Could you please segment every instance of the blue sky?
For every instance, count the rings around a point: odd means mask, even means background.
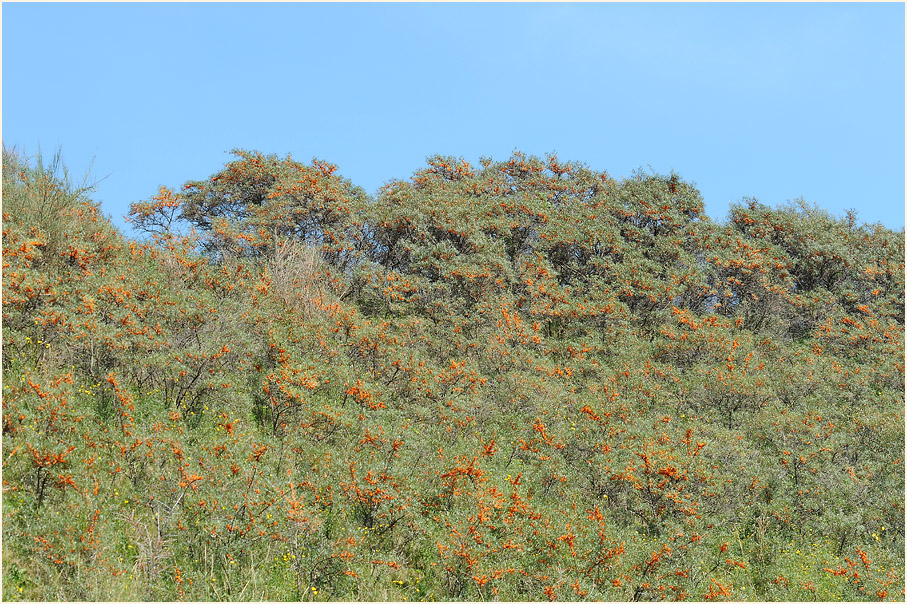
[[[94,157],[93,176],[104,177],[94,196],[121,229],[130,202],[150,198],[161,184],[173,187],[214,174],[228,159],[231,148],[255,149],[310,161],[314,156],[337,164],[343,175],[373,194],[384,181],[410,176],[432,154],[460,156],[474,163],[483,155],[505,160],[515,149],[541,156],[550,151],[621,178],[641,167],[663,173],[672,170],[698,185],[711,218],[725,219],[729,203],[751,196],[773,206],[801,196],[838,215],[855,207],[861,220],[900,229],[905,225],[905,4],[339,4],[89,4],[3,3],[2,8],[2,141],[30,154],[60,150],[73,174],[82,175]]]

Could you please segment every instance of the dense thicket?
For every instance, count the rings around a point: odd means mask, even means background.
[[[3,598],[44,600],[433,599],[461,600],[904,599],[904,234],[799,202],[773,209],[750,199],[732,207],[726,223],[707,219],[698,190],[676,174],[639,173],[621,181],[577,163],[515,154],[504,161],[433,157],[409,179],[390,182],[373,198],[337,174],[336,166],[238,150],[221,172],[133,204],[130,217],[146,241],[126,240],[61,170],[3,151]]]

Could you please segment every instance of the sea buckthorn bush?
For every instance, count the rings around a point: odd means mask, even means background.
[[[505,161],[434,156],[409,178],[391,180],[373,197],[340,176],[334,165],[237,149],[221,171],[173,190],[163,187],[130,207],[137,240],[118,233],[91,198],[91,186],[72,183],[58,155],[49,163],[3,150],[3,599],[8,600],[841,600],[904,600],[904,233],[860,223],[852,212],[841,218],[798,200],[775,208],[744,198],[721,223],[707,218],[699,191],[678,175],[639,172],[621,180],[577,162],[515,153]]]

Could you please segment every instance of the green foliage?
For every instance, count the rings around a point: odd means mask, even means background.
[[[149,241],[129,241],[117,232],[56,159],[48,166],[3,150],[3,598],[32,600],[904,600],[904,235],[798,202],[773,209],[748,199],[733,207],[725,224],[707,219],[698,190],[678,176],[639,173],[620,181],[575,162],[516,154],[504,161],[433,157],[409,179],[389,182],[373,200],[336,173],[336,166],[241,151],[218,174],[133,204],[130,218]]]

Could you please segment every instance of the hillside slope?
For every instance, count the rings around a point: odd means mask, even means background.
[[[58,169],[3,152],[3,598],[7,600],[680,600],[904,600],[904,234],[797,203],[774,209],[749,199],[733,207],[725,224],[707,219],[698,190],[677,175],[638,174],[621,181],[577,163],[521,155],[473,167],[458,158],[434,157],[410,178],[389,183],[373,198],[339,175],[334,165],[240,151],[219,173],[133,205],[131,219],[148,240],[128,241],[104,218],[87,189],[73,186]]]

